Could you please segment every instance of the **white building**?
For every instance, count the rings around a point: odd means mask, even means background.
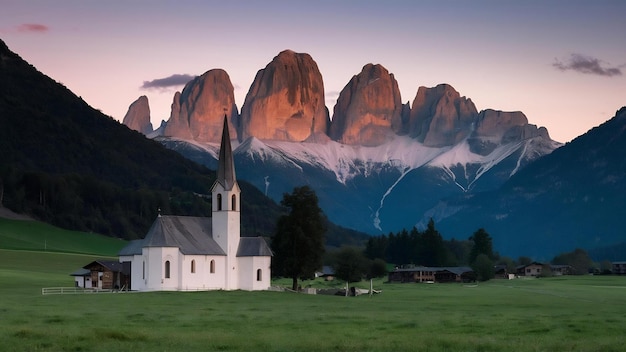
[[[240,237],[240,225],[241,207],[240,189],[236,181],[234,165],[227,122],[225,117],[218,163],[217,178],[212,187],[212,217],[163,216],[159,215],[143,240],[132,241],[119,252],[120,263],[130,262],[130,279],[128,285],[132,290],[145,291],[168,290],[267,290],[270,286],[270,277],[271,251],[262,237]]]

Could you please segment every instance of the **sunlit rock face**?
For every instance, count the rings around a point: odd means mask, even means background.
[[[546,143],[551,142],[547,129],[543,127],[537,128],[536,125],[529,124],[525,115],[521,112],[506,112],[488,109],[480,112],[476,120],[474,131],[468,141],[471,150],[475,153],[483,155],[487,155],[499,145],[540,137]]]
[[[148,98],[145,95],[140,97],[130,105],[128,111],[123,119],[123,124],[132,129],[140,132],[146,135],[153,131],[153,127],[150,120],[150,111]]]
[[[227,73],[221,69],[212,69],[191,81],[186,85],[181,93],[176,93],[173,100],[171,114],[163,135],[204,142],[219,143],[223,124],[223,119],[225,115],[229,118],[229,127],[232,138],[236,138],[237,110],[234,97],[234,88]]]
[[[323,79],[317,65],[310,55],[305,53],[296,53],[290,50],[286,50],[278,54],[264,69],[259,70],[247,94],[241,111],[240,130],[239,139],[242,141],[251,136],[262,140],[303,141],[313,134],[320,133],[327,133],[329,122],[328,112],[325,105]]]
[[[382,65],[366,64],[358,75],[354,76],[341,92],[335,106],[329,134],[332,139],[344,144],[370,146],[376,146],[384,143],[402,130],[402,120],[401,116],[403,107],[397,81]]]
[[[487,137],[492,138],[496,141],[501,141],[503,136],[510,130],[515,127],[519,128],[527,125],[528,121],[525,115],[521,111],[511,112],[507,112],[489,109],[481,111],[477,120],[474,136],[477,137]]]
[[[416,138],[426,146],[435,147],[443,147],[453,145],[467,137],[478,114],[475,106],[471,99],[462,96],[451,86],[447,84],[441,84],[433,88],[419,87],[411,109],[407,130],[409,136]]]

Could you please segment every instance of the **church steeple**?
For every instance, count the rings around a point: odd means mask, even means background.
[[[212,188],[212,237],[222,249],[226,255],[226,264],[222,270],[225,276],[225,290],[238,289],[239,271],[237,257],[237,252],[240,240],[240,211],[241,207],[239,186],[236,180],[235,171],[229,133],[227,117],[225,115],[218,163],[217,178]]]
[[[223,186],[226,191],[231,191],[236,182],[236,180],[234,164],[228,126],[227,116],[225,114],[224,119],[224,123],[222,136],[219,155],[217,174],[217,181]]]

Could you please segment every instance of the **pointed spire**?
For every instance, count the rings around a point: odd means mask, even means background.
[[[234,164],[228,126],[227,117],[225,114],[224,119],[224,123],[219,155],[217,174],[217,181],[221,183],[225,190],[231,190],[236,181]]]

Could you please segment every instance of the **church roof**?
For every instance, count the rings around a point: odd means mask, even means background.
[[[141,254],[143,240],[141,239],[139,240],[132,240],[124,247],[118,252],[118,256],[131,256],[137,254]]]
[[[181,253],[187,255],[226,255],[222,249],[212,237],[212,225],[211,218],[201,217],[175,216],[158,216],[144,239],[137,241],[132,241],[118,253],[121,255],[130,255],[141,254],[142,247],[178,247]]]
[[[262,237],[241,237],[236,257],[255,256],[272,256],[272,253],[269,247],[265,241]]]
[[[216,182],[219,182],[223,186],[225,190],[230,191],[236,183],[236,179],[232,149],[229,133],[227,117],[224,115],[224,123],[220,148],[219,154],[217,174]]]

